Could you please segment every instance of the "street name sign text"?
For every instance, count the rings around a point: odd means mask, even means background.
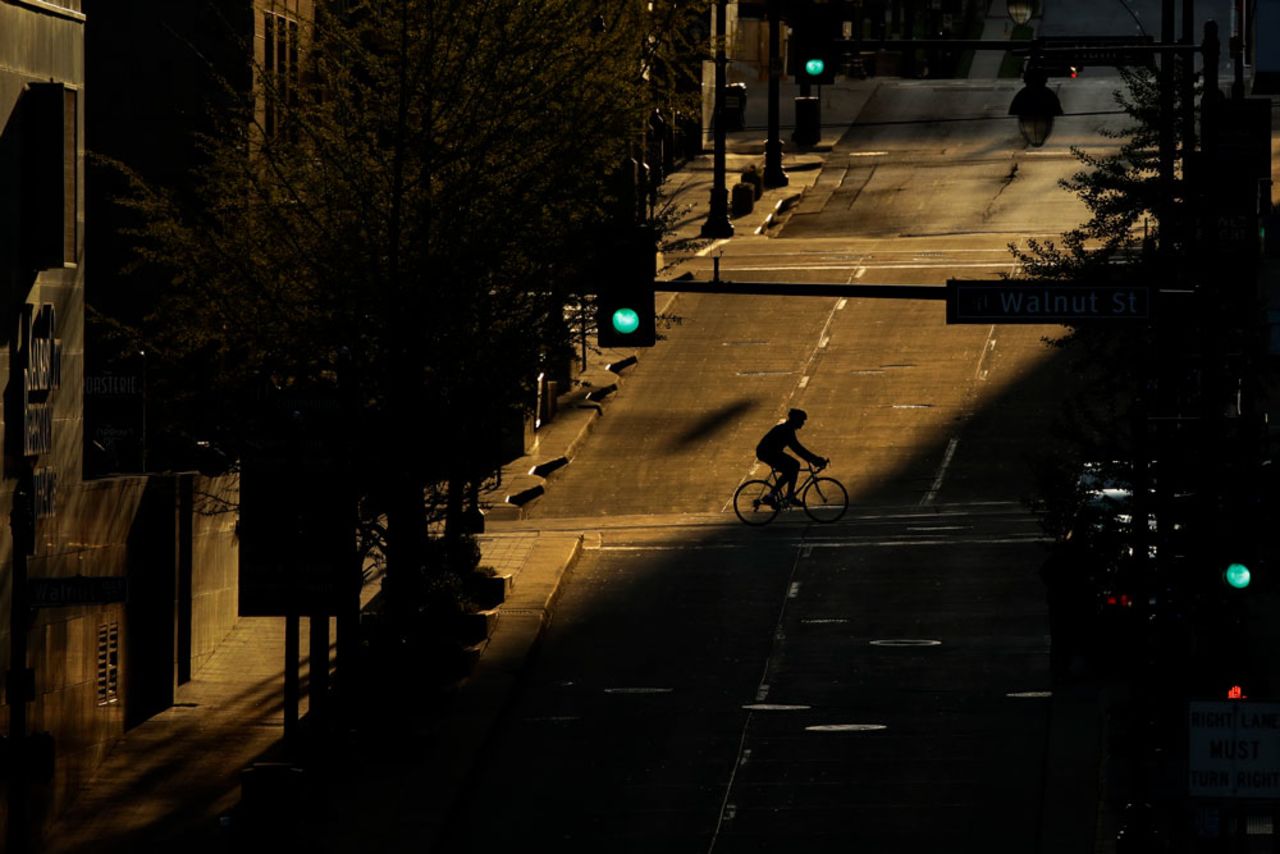
[[[1091,321],[1144,320],[1150,317],[1150,290],[1147,286],[1016,280],[952,280],[947,281],[947,324],[1072,324]]]

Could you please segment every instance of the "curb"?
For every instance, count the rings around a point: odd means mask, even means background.
[[[527,560],[519,580],[517,595],[497,609],[497,622],[471,676],[459,688],[452,715],[445,724],[437,742],[446,757],[435,756],[435,767],[443,767],[445,778],[429,803],[434,804],[425,823],[432,827],[426,838],[425,851],[432,852],[447,844],[468,796],[479,796],[474,779],[487,754],[493,749],[493,737],[500,723],[517,698],[529,663],[540,647],[550,623],[550,614],[562,588],[562,581],[582,554],[585,538],[580,534],[567,538],[548,538],[547,546],[568,545],[568,554],[547,563],[541,573],[532,564],[536,549]],[[422,829],[423,818],[415,815],[413,824]],[[536,577],[525,578],[526,571]]]

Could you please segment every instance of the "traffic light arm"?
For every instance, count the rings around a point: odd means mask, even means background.
[[[1202,46],[1177,43],[1163,44],[1149,43],[1117,44],[1108,42],[1100,44],[1090,37],[1082,37],[1077,44],[1055,42],[1035,45],[1034,41],[1020,40],[921,39],[906,39],[864,40],[841,39],[836,42],[849,48],[894,50],[919,49],[991,50],[1010,51],[1016,55],[1029,54],[1033,51],[1047,55],[1065,55],[1074,50],[1112,50],[1155,55],[1163,52],[1184,53],[1194,53],[1202,51]]]
[[[654,284],[654,291],[766,296],[879,298],[946,301],[948,288],[942,285],[817,283],[792,283],[780,282],[758,283],[726,281],[697,281],[691,280],[669,281],[657,280]]]

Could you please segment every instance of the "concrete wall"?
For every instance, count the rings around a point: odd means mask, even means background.
[[[232,475],[214,478],[191,474],[192,504],[190,546],[191,580],[190,602],[191,622],[190,671],[195,675],[238,620],[239,568],[236,528],[238,513],[234,511],[239,500],[239,478]]]

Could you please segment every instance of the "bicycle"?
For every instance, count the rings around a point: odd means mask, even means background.
[[[821,523],[833,523],[843,517],[848,507],[848,496],[844,486],[833,477],[819,477],[818,473],[824,468],[810,465],[803,469],[807,476],[795,491],[798,501],[787,502],[782,496],[778,470],[772,469],[768,479],[754,479],[744,482],[735,492],[733,502],[735,513],[748,526],[762,526],[772,521],[783,506],[798,503],[811,520]]]

